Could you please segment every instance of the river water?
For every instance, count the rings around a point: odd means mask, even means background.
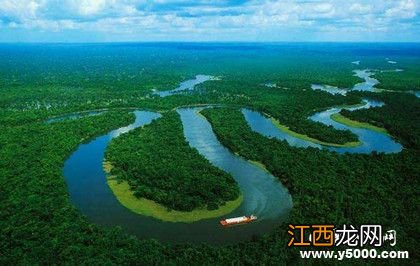
[[[181,93],[186,91],[190,91],[194,89],[196,85],[200,84],[206,81],[215,79],[215,77],[207,75],[195,75],[197,76],[193,79],[187,80],[180,83],[180,85],[176,88],[171,90],[161,91],[157,91],[152,94],[158,95],[161,97],[165,97],[176,94]]]
[[[195,148],[215,166],[231,174],[240,187],[244,197],[242,204],[235,210],[224,217],[207,219],[191,223],[180,223],[166,222],[150,217],[143,216],[132,212],[120,204],[106,183],[106,175],[103,169],[102,165],[106,148],[111,140],[130,130],[146,125],[159,118],[161,114],[145,111],[134,111],[136,119],[134,123],[128,126],[117,129],[97,138],[86,144],[81,144],[75,152],[66,160],[63,171],[69,190],[71,201],[90,221],[105,226],[120,226],[124,231],[142,238],[153,238],[164,241],[175,242],[187,242],[228,243],[249,239],[256,235],[260,235],[270,231],[286,219],[292,207],[292,199],[286,188],[271,174],[228,150],[217,139],[208,121],[198,113],[203,107],[177,109],[182,121],[185,138],[191,147]],[[241,109],[251,129],[268,137],[272,137],[287,141],[290,145],[298,147],[312,147],[332,150],[341,153],[347,152],[354,153],[369,153],[373,151],[384,152],[398,152],[403,148],[387,135],[369,130],[349,127],[333,121],[329,116],[339,112],[341,108],[332,108],[323,112],[317,113],[310,117],[312,121],[317,121],[341,130],[348,129],[357,135],[363,144],[354,148],[340,148],[324,146],[296,138],[278,129],[269,119],[257,112],[246,109]],[[188,80],[181,83],[178,88],[172,90],[155,92],[154,94],[164,97],[193,89],[198,84],[215,78],[207,75],[197,75],[194,79]],[[259,216],[257,221],[247,225],[224,228],[218,224],[221,218],[227,218],[252,214]],[[364,78],[365,82],[354,85],[354,89],[363,90],[373,89],[377,81],[370,77],[371,72],[364,70],[354,72],[360,77]],[[373,101],[366,101],[363,106],[349,109],[369,108],[382,105],[382,103]],[[63,118],[52,118],[47,123],[57,122]],[[64,118],[80,118],[81,114],[75,114]],[[337,89],[336,93],[345,94],[341,89]],[[100,114],[92,112],[83,115],[95,115]]]
[[[292,146],[297,147],[311,147],[330,150],[340,153],[369,153],[373,152],[394,153],[400,152],[403,147],[388,135],[368,129],[351,127],[337,122],[331,119],[331,115],[339,113],[343,108],[334,107],[324,111],[316,113],[308,118],[313,121],[320,122],[326,125],[330,125],[336,129],[341,130],[349,130],[356,135],[361,143],[361,145],[354,147],[335,147],[322,145],[306,140],[301,139],[293,136],[275,126],[271,120],[258,112],[247,109],[242,109],[242,112],[248,124],[252,130],[261,134],[267,137],[285,140]],[[352,111],[360,109],[365,109],[373,107],[379,107],[384,104],[381,102],[370,100],[364,100],[364,105],[355,107],[344,108]]]
[[[81,144],[65,163],[63,172],[68,185],[71,201],[90,221],[105,226],[121,226],[124,231],[142,238],[153,238],[164,241],[177,242],[185,242],[229,243],[252,238],[254,236],[268,232],[285,220],[292,206],[291,197],[286,188],[274,177],[269,173],[232,153],[218,141],[208,121],[197,113],[200,108],[177,110],[181,117],[185,136],[190,145],[195,148],[214,165],[231,174],[238,183],[244,196],[243,202],[235,211],[223,218],[254,214],[260,217],[257,221],[247,225],[224,228],[218,224],[221,218],[207,219],[192,223],[180,223],[164,222],[153,218],[135,214],[121,205],[106,183],[106,175],[102,167],[105,150],[111,140],[123,133],[135,128],[148,124],[159,117],[158,113],[142,111],[135,111],[136,121],[131,125],[114,130],[86,144]]]
[[[350,91],[374,91],[374,86],[380,83],[379,82],[378,80],[372,77],[375,73],[372,71],[368,69],[363,69],[365,70],[354,70],[354,76],[355,76],[365,80],[364,81],[353,86],[353,88],[349,89],[340,88],[333,86],[328,85],[312,84],[311,87],[314,90],[321,90],[329,93],[334,95],[337,94],[344,95],[344,96]]]

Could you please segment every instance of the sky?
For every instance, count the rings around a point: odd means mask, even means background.
[[[304,0],[254,1],[234,0],[230,1],[214,0],[159,0],[155,1],[143,0],[0,0],[0,42],[81,42],[176,41],[245,41],[249,42],[270,41],[293,41],[384,42],[420,42],[419,0],[330,0]]]

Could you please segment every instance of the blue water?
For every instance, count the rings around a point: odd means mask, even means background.
[[[304,148],[309,147],[320,148],[323,146],[311,142],[300,139],[290,135],[284,131],[280,130],[273,124],[271,120],[260,113],[259,112],[244,108],[241,110],[248,124],[252,130],[265,136],[271,138],[276,138],[280,140],[283,140],[287,141],[289,145],[296,147],[302,147]]]
[[[374,86],[380,83],[379,82],[377,79],[372,78],[372,76],[375,73],[367,69],[364,70],[354,70],[353,72],[355,73],[354,76],[364,79],[364,82],[359,83],[353,86],[352,90],[359,91],[374,91]]]
[[[393,139],[387,134],[377,132],[367,129],[350,127],[336,122],[331,119],[331,115],[338,113],[343,109],[341,108],[331,108],[325,111],[317,113],[308,118],[312,120],[326,125],[330,125],[336,129],[341,130],[349,130],[356,135],[362,144],[356,147],[334,147],[317,144],[310,141],[300,139],[296,137],[292,136],[275,126],[270,119],[255,111],[252,111],[248,109],[241,109],[248,124],[252,130],[261,134],[267,137],[280,139],[281,140],[286,140],[291,146],[304,148],[311,147],[333,151],[340,153],[369,153],[373,152],[394,153],[402,151],[402,146]],[[374,107],[380,107],[384,103],[370,100],[365,100],[365,104],[362,106],[346,108],[346,109],[351,111],[360,109],[364,109]]]
[[[192,223],[180,223],[164,222],[153,218],[135,214],[121,205],[115,197],[106,182],[106,176],[102,166],[105,150],[111,140],[116,137],[137,127],[148,124],[161,115],[151,112],[135,111],[136,121],[131,125],[114,130],[86,144],[81,144],[65,163],[63,173],[68,186],[71,201],[90,221],[105,226],[121,226],[126,232],[136,235],[141,238],[155,238],[163,241],[178,242],[201,242],[225,244],[247,239],[268,232],[285,220],[292,206],[291,197],[287,190],[278,180],[268,173],[231,152],[220,144],[215,136],[209,123],[195,112],[201,109],[179,109],[179,113],[183,122],[185,136],[190,145],[217,167],[231,174],[238,183],[244,196],[244,201],[236,210],[223,218],[254,214],[260,217],[257,221],[248,225],[229,228],[224,228],[219,224],[220,218],[207,219]]]
[[[360,83],[355,84],[352,89],[348,89],[340,88],[328,85],[312,84],[311,87],[314,90],[321,90],[329,93],[335,95],[335,94],[339,94],[344,96],[350,91],[368,91],[373,92],[375,89],[375,85],[379,84],[378,80],[372,77],[375,73],[372,71],[368,69],[363,69],[365,70],[354,70],[354,77],[355,76],[365,80],[364,81]]]
[[[330,108],[328,110],[314,114],[309,119],[314,120],[312,121],[320,122],[326,125],[329,125],[339,130],[349,130],[357,136],[359,140],[362,144],[356,147],[348,148],[331,147],[327,147],[327,149],[341,153],[347,152],[350,153],[369,153],[373,152],[392,153],[396,153],[401,151],[403,147],[390,136],[386,134],[367,129],[361,128],[357,128],[344,125],[335,121],[331,119],[331,115],[338,113],[343,109],[341,108]],[[366,99],[365,105],[357,107],[346,108],[347,110],[352,111],[362,109],[366,109],[374,107],[379,107],[384,104],[381,102],[371,100],[367,101]]]
[[[350,72],[356,65],[348,63],[356,59],[361,61],[364,67],[374,68],[387,64],[384,58],[389,56],[398,61],[398,66],[404,67],[404,60],[420,59],[420,44],[362,43],[113,43],[102,44],[0,44],[0,67],[3,87],[11,87],[17,84],[57,84],[66,91],[87,89],[99,85],[106,90],[130,90],[149,95],[151,87],[161,90],[162,96],[171,95],[166,84],[167,80],[204,73],[216,76],[222,75],[234,79],[236,74],[256,81],[260,84],[267,80],[279,81],[282,76],[276,74],[279,69],[288,69],[292,73],[296,73],[304,67],[306,76],[317,72],[321,64],[328,78],[343,73],[341,66]],[[104,226],[121,226],[125,231],[140,237],[171,241],[227,243],[250,238],[270,231],[285,219],[292,203],[287,191],[267,173],[225,150],[217,140],[207,122],[195,114],[195,109],[179,110],[183,121],[185,134],[191,145],[218,167],[232,174],[243,191],[249,189],[252,193],[244,191],[245,203],[228,217],[253,213],[261,217],[257,223],[225,230],[218,226],[219,219],[210,219],[191,224],[169,223],[132,213],[121,205],[107,186],[102,164],[105,150],[111,139],[130,129],[149,123],[160,115],[148,112],[136,112],[136,123],[111,132],[79,147],[65,163],[64,172],[72,203],[91,221]],[[358,132],[354,129],[355,134],[368,136],[359,152],[377,151],[396,152],[402,148],[390,138],[374,135],[369,132]],[[335,148],[302,142],[273,129],[267,121],[256,116],[254,123],[264,126],[261,133],[285,139],[294,146],[312,146],[331,150]],[[195,88],[197,77],[189,84],[181,85],[173,91],[179,93]],[[340,127],[319,114],[315,119]],[[69,104],[64,96],[56,106]],[[112,100],[98,93],[98,101]],[[23,108],[28,108],[29,103],[23,103]]]
[[[75,152],[65,161],[63,173],[67,183],[71,199],[74,205],[78,207],[83,213],[87,214],[93,220],[100,221],[104,221],[108,218],[117,220],[120,219],[117,213],[124,209],[115,198],[106,183],[105,176],[102,165],[104,158],[105,150],[110,141],[114,138],[132,129],[149,123],[161,115],[155,113],[142,111],[135,111],[136,119],[134,123],[128,126],[113,130],[107,134],[99,137],[92,141],[86,144],[81,144]]]
[[[242,158],[234,154],[220,143],[213,131],[210,124],[204,117],[197,115],[197,112],[204,108],[178,109],[184,128],[184,134],[191,147],[197,148],[198,152],[210,161],[215,166],[231,174],[239,185],[244,195],[244,200],[241,206],[241,213],[246,214],[253,214],[263,219],[275,219],[285,216],[292,206],[291,198],[288,192],[274,176]]]
[[[188,80],[181,82],[181,84],[176,88],[171,90],[163,91],[157,91],[152,94],[158,95],[161,97],[165,97],[176,94],[184,92],[193,90],[195,87],[197,85],[209,80],[215,79],[215,77],[207,75],[195,75],[197,76],[193,79]]]
[[[312,84],[311,87],[311,89],[315,90],[319,90],[327,92],[334,95],[339,94],[344,96],[345,95],[346,95],[348,90],[347,89],[343,89],[333,86],[328,85]]]

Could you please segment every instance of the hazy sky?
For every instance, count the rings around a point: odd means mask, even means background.
[[[262,1],[182,0],[178,1],[168,0],[149,1],[144,0],[0,0],[0,42],[75,42],[130,41],[420,41],[419,0],[384,0],[358,1],[344,0],[326,1],[322,0]]]

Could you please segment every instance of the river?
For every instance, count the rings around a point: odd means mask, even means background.
[[[180,84],[177,88],[170,90],[160,91],[156,91],[152,94],[158,95],[161,97],[165,97],[184,92],[193,90],[194,89],[196,85],[200,84],[206,81],[213,80],[217,80],[217,78],[213,76],[205,75],[196,75],[194,79],[190,79],[182,82]]]
[[[356,135],[361,143],[361,145],[354,147],[333,147],[319,144],[293,136],[275,126],[271,120],[258,112],[247,109],[242,109],[242,112],[248,124],[252,130],[261,134],[267,137],[274,138],[287,141],[291,146],[304,148],[311,147],[333,151],[340,153],[369,153],[373,152],[394,153],[400,152],[402,148],[401,144],[397,143],[392,137],[387,134],[381,132],[377,132],[370,129],[352,127],[337,122],[331,119],[331,115],[338,113],[343,109],[346,109],[352,111],[360,109],[365,109],[373,107],[379,107],[384,104],[381,102],[365,99],[363,105],[355,107],[342,108],[334,107],[324,111],[316,113],[309,118],[310,120],[322,123],[326,125],[331,126],[339,130],[349,130]]]
[[[121,226],[124,231],[142,238],[153,238],[164,241],[177,242],[186,242],[229,243],[252,238],[255,235],[260,235],[270,231],[286,219],[292,206],[292,199],[286,188],[274,177],[269,173],[231,152],[218,141],[208,121],[197,112],[204,107],[194,108],[178,109],[183,125],[186,140],[214,165],[231,174],[238,183],[244,196],[242,204],[234,211],[224,218],[254,214],[260,217],[257,221],[247,225],[225,228],[219,225],[220,218],[207,219],[192,223],[182,223],[164,222],[157,219],[136,214],[122,206],[111,191],[106,182],[106,175],[103,169],[102,165],[106,148],[112,139],[132,129],[148,124],[159,117],[158,113],[142,111],[135,111],[136,121],[131,125],[114,130],[105,135],[99,137],[86,144],[81,144],[65,163],[63,171],[69,190],[71,201],[90,221],[105,226]]]
[[[344,96],[350,91],[368,91],[373,92],[375,89],[375,85],[379,84],[378,80],[372,77],[375,73],[372,71],[368,69],[363,69],[365,70],[354,70],[354,76],[355,76],[365,80],[364,81],[360,83],[355,84],[351,89],[338,88],[338,87],[328,85],[312,84],[311,87],[314,90],[321,90],[329,93],[334,95],[339,94]]]

